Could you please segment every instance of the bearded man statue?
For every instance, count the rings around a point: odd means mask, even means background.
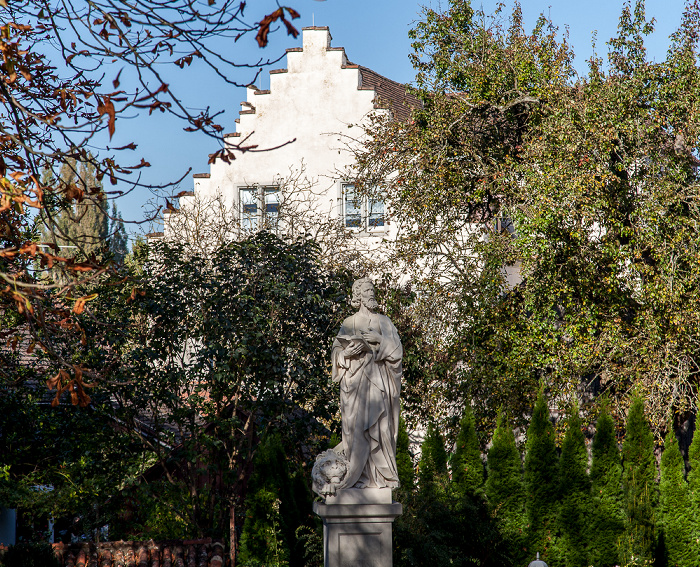
[[[366,277],[353,282],[352,291],[352,304],[359,311],[344,321],[334,342],[332,352],[332,380],[340,385],[340,397],[342,428],[342,443],[334,450],[344,456],[347,462],[347,472],[343,479],[341,488],[398,488],[398,478],[396,462],[396,443],[398,430],[403,349],[396,329],[389,318],[375,311],[378,307],[372,282]]]

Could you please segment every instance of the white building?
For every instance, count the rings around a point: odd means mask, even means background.
[[[396,230],[385,217],[382,199],[356,199],[349,181],[354,160],[352,147],[363,134],[360,125],[373,113],[390,113],[398,119],[407,119],[418,100],[405,92],[405,86],[349,61],[343,47],[331,47],[331,36],[327,27],[303,28],[303,47],[287,49],[287,68],[270,71],[270,90],[249,87],[246,101],[242,102],[235,133],[225,135],[225,141],[251,150],[242,152],[234,150],[230,160],[225,159],[226,150],[210,155],[210,172],[193,175],[194,191],[180,196],[180,210],[165,212],[164,235],[167,239],[185,228],[190,234],[194,227],[185,225],[199,222],[200,213],[235,221],[227,228],[228,232],[244,233],[264,226],[323,236],[322,226],[344,227],[353,232],[353,239],[358,246],[374,248]]]

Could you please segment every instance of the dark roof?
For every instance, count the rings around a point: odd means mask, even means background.
[[[208,567],[221,567],[226,564],[224,545],[208,538],[200,540],[160,542],[149,541],[143,542],[127,542],[123,541],[94,543],[54,544],[54,549],[64,567]]]
[[[407,89],[406,85],[394,81],[383,76],[368,68],[358,65],[360,73],[360,89],[375,90],[375,108],[388,108],[392,113],[395,119],[402,121],[406,121],[410,119],[412,109],[422,106],[420,99],[411,93],[407,93]]]

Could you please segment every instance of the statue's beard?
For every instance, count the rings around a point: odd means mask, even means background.
[[[378,303],[375,298],[371,298],[369,299],[363,299],[362,302],[365,307],[370,310],[374,310],[378,308]]]

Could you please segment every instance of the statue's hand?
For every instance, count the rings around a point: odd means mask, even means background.
[[[363,347],[362,343],[354,342],[345,347],[343,351],[343,355],[347,358],[351,358],[355,356],[361,352]]]
[[[369,343],[380,344],[382,339],[382,336],[376,332],[372,331],[362,331],[362,335],[365,340]]]

